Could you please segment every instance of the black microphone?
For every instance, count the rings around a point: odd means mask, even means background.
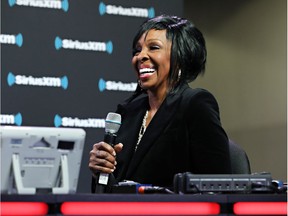
[[[138,189],[138,193],[141,194],[148,194],[161,193],[168,194],[166,193],[172,194],[174,193],[170,190],[166,188],[157,186],[140,186]]]
[[[111,145],[112,147],[115,145],[115,141],[117,136],[117,133],[121,125],[121,115],[119,114],[110,112],[107,116],[105,122],[105,131],[104,142]],[[96,188],[95,193],[104,193],[105,191],[105,187],[107,186],[109,178],[109,175],[113,175],[114,174],[102,173],[98,173],[100,174],[96,176]]]

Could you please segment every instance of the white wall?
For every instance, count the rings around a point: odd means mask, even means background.
[[[287,181],[287,83],[287,0],[186,0],[184,4],[184,11],[185,17],[191,20],[203,33],[206,39],[208,54],[207,70],[204,77],[200,77],[190,86],[197,87],[203,87],[211,91],[217,97],[220,107],[222,123],[229,136],[246,150],[250,160],[252,172],[270,171],[273,178]]]

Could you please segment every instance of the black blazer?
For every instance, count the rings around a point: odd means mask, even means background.
[[[184,85],[176,94],[169,94],[163,102],[147,128],[138,147],[136,152],[134,151],[142,121],[146,111],[149,107],[147,94],[144,93],[126,104],[118,106],[118,111],[122,117],[122,124],[118,132],[117,143],[123,143],[123,148],[121,152],[117,154],[117,165],[114,174],[117,181],[132,180],[140,183],[151,184],[155,186],[172,187],[174,175],[178,173],[187,172],[198,174],[227,174],[231,173],[231,168],[229,154],[228,138],[220,123],[219,110],[217,102],[212,94],[205,90],[201,89],[191,89],[188,85]]]

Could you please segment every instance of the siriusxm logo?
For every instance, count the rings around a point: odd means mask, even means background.
[[[85,50],[89,51],[93,51],[106,52],[110,55],[113,51],[113,43],[110,41],[106,42],[94,42],[96,41],[81,42],[77,40],[65,39],[61,39],[61,38],[57,36],[54,42],[56,50],[58,50],[62,48],[67,49]]]
[[[16,35],[0,34],[0,43],[5,44],[15,44],[19,47],[21,47],[23,44],[23,37],[21,33],[20,33]]]
[[[12,115],[2,114],[0,116],[0,122],[1,126],[3,124],[10,124],[20,126],[22,125],[22,117],[21,113],[17,113],[16,115]]]
[[[136,87],[137,87],[137,83],[123,83],[119,81],[118,82],[112,81],[104,81],[106,80],[102,79],[103,78],[99,79],[98,85],[100,92],[103,92],[105,90],[124,91],[135,91]]]
[[[93,118],[83,119],[68,117],[61,117],[60,115],[56,114],[54,118],[54,123],[55,127],[61,127],[59,126],[68,127],[81,127],[98,128],[105,128],[105,119],[97,119]]]
[[[150,9],[142,8],[137,8],[133,7],[129,8],[124,8],[121,6],[110,5],[106,5],[102,2],[100,2],[99,7],[99,11],[100,15],[103,15],[107,13],[107,14],[112,15],[131,16],[138,17],[153,18],[155,15],[155,11],[153,7],[149,8]]]
[[[57,9],[61,9],[66,12],[67,12],[69,8],[69,4],[68,0],[8,0],[9,6],[12,7],[15,5],[22,6],[37,7],[44,8]]]
[[[54,77],[37,77],[37,78],[30,76],[20,75],[16,75],[16,76],[11,72],[9,72],[7,78],[7,82],[9,86],[18,85],[34,86],[57,87],[61,87],[66,90],[68,87],[68,80],[67,76],[63,76],[62,78]]]

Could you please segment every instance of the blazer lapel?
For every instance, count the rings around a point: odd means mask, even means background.
[[[151,121],[146,130],[137,149],[137,150],[132,157],[127,171],[126,178],[130,179],[133,174],[133,173],[139,164],[151,147],[157,140],[158,138],[168,125],[171,120],[177,111],[178,106],[181,100],[180,100],[182,93],[188,86],[186,85],[182,88],[181,88],[177,94],[174,94],[168,95]],[[142,113],[142,118],[143,118],[145,111],[145,109]]]
[[[140,128],[142,123],[143,117],[145,113],[149,106],[148,103],[147,95],[141,95],[140,98],[135,99],[133,102],[123,106],[120,105],[120,110],[118,105],[118,111],[120,111],[120,114],[124,114],[123,119],[124,120],[119,130],[117,138],[117,142],[123,142],[124,146],[120,154],[117,156],[120,163],[123,161],[122,167],[120,170],[116,168],[117,179],[128,179],[126,176],[126,172],[133,156],[135,151],[135,146],[137,141]]]

